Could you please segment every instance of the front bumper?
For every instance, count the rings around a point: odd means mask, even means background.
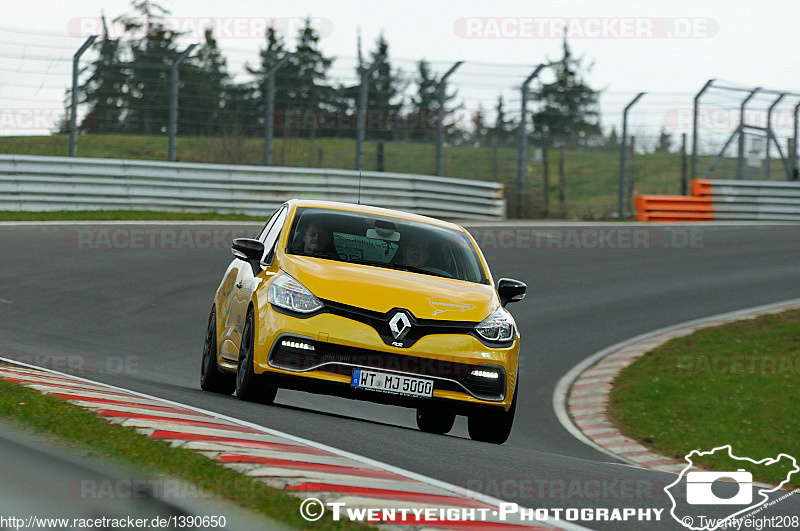
[[[516,384],[518,360],[518,339],[506,347],[491,348],[469,334],[440,334],[423,336],[407,349],[387,345],[376,330],[367,324],[328,313],[301,318],[274,311],[268,304],[260,313],[256,328],[255,369],[257,373],[269,373],[275,384],[281,387],[408,407],[416,407],[441,402],[454,411],[471,412],[484,408],[508,410]],[[433,398],[422,398],[359,389],[350,387],[352,371],[357,368],[368,369],[434,380]],[[500,376],[496,380],[471,375],[474,369],[497,372]]]

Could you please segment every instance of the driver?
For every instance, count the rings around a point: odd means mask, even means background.
[[[328,228],[317,222],[311,222],[306,228],[303,234],[303,253],[312,256],[329,256],[334,254],[331,231]]]
[[[403,247],[402,252],[403,265],[404,265],[416,268],[421,268],[425,266],[430,255],[430,242],[424,237],[420,235],[415,235],[410,238],[408,243]]]

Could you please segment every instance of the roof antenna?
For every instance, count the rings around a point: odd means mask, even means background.
[[[361,186],[361,181],[362,173],[359,169],[359,173],[358,192],[358,203],[356,204],[360,205]]]

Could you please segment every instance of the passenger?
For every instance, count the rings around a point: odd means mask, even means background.
[[[424,237],[420,235],[413,235],[410,239],[402,248],[402,260],[404,265],[416,268],[420,268],[425,267],[430,255],[430,242]]]
[[[312,256],[335,256],[335,251],[333,244],[331,231],[326,227],[320,223],[316,222],[311,222],[306,228],[303,234],[303,253]]]

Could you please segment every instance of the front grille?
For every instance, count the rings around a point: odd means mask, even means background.
[[[366,324],[373,327],[387,345],[400,346],[406,348],[411,346],[422,337],[433,334],[471,334],[478,323],[467,321],[454,321],[416,318],[411,312],[396,307],[385,313],[381,313],[323,299],[325,310],[336,315]],[[389,321],[399,311],[403,311],[408,317],[411,324],[410,330],[399,344],[390,331]]]
[[[492,380],[471,375],[471,371],[476,368],[485,368],[486,366],[460,363],[441,359],[435,359],[349,347],[332,343],[322,343],[306,339],[302,340],[313,345],[314,350],[302,350],[283,346],[280,341],[288,336],[284,336],[275,343],[269,357],[269,363],[272,367],[293,371],[303,371],[326,364],[318,369],[323,372],[350,376],[356,366],[394,371],[422,376],[442,378],[447,380],[435,380],[435,388],[457,391],[465,391],[456,382],[461,384],[477,397],[490,400],[502,399],[505,388],[505,375],[500,367],[492,367],[500,371],[500,378]]]

